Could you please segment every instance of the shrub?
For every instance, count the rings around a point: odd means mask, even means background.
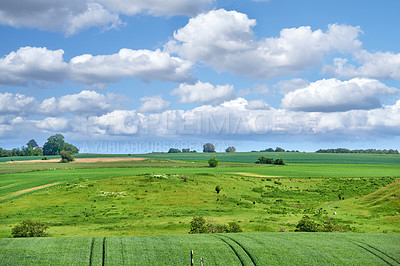
[[[222,225],[214,224],[213,220],[209,220],[208,222],[202,217],[194,217],[190,223],[191,227],[189,233],[190,234],[212,233],[235,233],[242,232],[242,230],[239,225],[235,222],[229,222],[228,225]]]
[[[60,155],[62,159],[61,159],[60,163],[66,163],[71,162],[75,160],[69,151],[61,151]]]
[[[218,159],[217,161],[216,157],[212,157],[214,158],[210,158],[208,161],[209,166],[212,167],[217,167],[218,163]]]
[[[36,221],[28,220],[24,220],[26,221],[23,221],[18,225],[12,228],[12,236],[15,237],[45,237],[49,235],[44,231],[49,228],[49,227],[40,222]]]
[[[274,164],[274,159],[272,158],[267,158],[263,156],[257,159],[259,160],[255,163],[264,164]]]
[[[48,158],[46,157],[42,157],[41,161],[42,160],[48,160]]]
[[[316,221],[312,220],[309,216],[305,215],[299,222],[296,227],[296,231],[305,232],[318,232],[319,226],[319,225]]]
[[[240,228],[240,226],[235,222],[229,222],[227,228],[227,232],[230,233],[236,233],[244,231]]]
[[[189,234],[191,234],[208,233],[208,230],[205,219],[202,217],[194,217],[190,223],[190,229]]]
[[[276,165],[285,165],[286,164],[284,160],[282,159],[276,159],[274,163]]]
[[[219,194],[219,192],[223,189],[221,187],[217,185],[215,188],[216,193]]]

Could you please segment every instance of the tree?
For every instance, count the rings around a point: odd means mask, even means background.
[[[285,165],[286,164],[284,160],[282,159],[276,159],[274,163],[276,165]]]
[[[217,167],[218,163],[218,159],[217,161],[216,157],[212,157],[214,158],[210,158],[208,161],[209,166],[212,167]]]
[[[299,222],[296,227],[296,231],[305,232],[318,232],[319,230],[319,225],[316,221],[312,220],[309,216],[305,215]]]
[[[30,139],[26,145],[29,147],[29,146],[33,148],[38,147],[38,146],[37,142],[33,139],[31,139],[31,141]]]
[[[202,217],[194,217],[190,223],[190,229],[189,234],[204,233],[208,233],[208,229],[207,228],[205,219]]]
[[[228,147],[225,151],[228,152],[236,152],[236,148],[233,146]]]
[[[45,237],[49,235],[44,231],[49,228],[49,227],[40,222],[36,221],[28,220],[24,220],[26,221],[23,221],[18,225],[12,228],[12,236],[15,237]]]
[[[275,152],[285,152],[285,150],[284,149],[280,147],[276,147]]]
[[[264,164],[274,164],[274,159],[272,158],[267,158],[263,156],[257,159],[259,160],[255,163]]]
[[[72,154],[78,153],[79,149],[73,145],[65,142],[64,140],[64,136],[61,134],[55,134],[57,135],[50,136],[47,140],[43,147],[43,154],[46,155],[59,155],[61,151],[66,150],[64,151],[68,151]]]
[[[168,152],[169,153],[181,153],[181,150],[174,148],[170,148]]]
[[[61,157],[61,161],[59,162],[63,163],[67,163],[71,162],[75,160],[69,151],[61,151],[60,153]]]
[[[215,152],[215,147],[214,145],[210,143],[207,143],[203,145],[203,152],[207,153],[211,153]]]
[[[219,194],[219,192],[223,189],[221,187],[217,185],[215,188],[216,193]]]

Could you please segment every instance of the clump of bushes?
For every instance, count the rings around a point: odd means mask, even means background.
[[[346,225],[343,226],[338,224],[331,218],[327,216],[325,217],[321,220],[316,220],[306,215],[299,221],[299,222],[296,227],[295,231],[300,232],[343,232],[350,231],[352,230],[350,226]]]
[[[49,227],[42,223],[37,221],[29,220],[24,220],[18,225],[12,228],[12,235],[14,238],[19,237],[46,237],[49,235],[45,232]]]
[[[42,160],[48,160],[48,158],[46,157],[42,157],[41,161]]]
[[[67,163],[71,162],[75,160],[69,151],[61,151],[60,153],[61,159],[60,163]]]
[[[209,166],[212,167],[217,167],[218,163],[218,159],[217,161],[216,157],[212,157],[214,158],[210,158],[208,161]]]
[[[218,233],[235,233],[242,232],[242,230],[239,225],[235,222],[230,222],[226,225],[219,225],[215,224],[212,220],[207,221],[202,217],[194,217],[190,223],[190,229],[189,234],[197,234]]]
[[[258,159],[259,160],[254,163],[261,164],[271,164],[280,165],[284,165],[286,164],[284,160],[279,158],[279,159],[274,160],[273,158],[267,158],[263,156],[258,158]]]

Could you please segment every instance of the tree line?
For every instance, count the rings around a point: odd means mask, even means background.
[[[0,157],[26,156],[33,156],[60,155],[62,151],[67,151],[72,154],[75,154],[79,152],[79,149],[73,145],[69,143],[65,142],[63,134],[56,134],[49,137],[46,143],[44,143],[43,147],[40,147],[34,139],[29,140],[26,144],[28,146],[23,146],[20,148],[14,148],[11,150],[7,150],[0,147]]]
[[[375,154],[399,154],[399,152],[398,150],[388,149],[390,150],[382,149],[384,150],[374,149],[360,149],[352,150],[344,148],[337,148],[335,149],[320,149],[315,152],[318,153],[356,153]]]

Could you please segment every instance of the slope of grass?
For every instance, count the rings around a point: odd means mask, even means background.
[[[190,265],[190,250],[194,250],[194,259],[195,265],[200,265],[200,259],[203,258],[205,265],[324,265],[332,264],[341,265],[400,265],[400,235],[352,234],[296,233],[261,233],[253,234],[241,233],[239,234],[200,235],[170,235],[127,237],[104,237],[94,239],[91,237],[23,239],[0,239],[0,254],[3,265],[91,265],[144,265]]]

